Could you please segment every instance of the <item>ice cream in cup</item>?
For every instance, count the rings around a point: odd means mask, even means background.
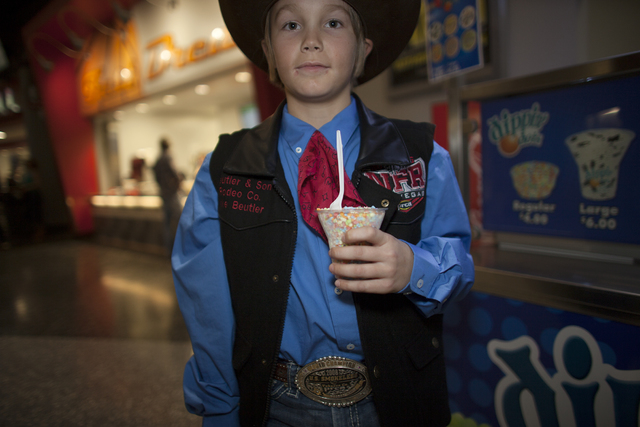
[[[379,229],[383,221],[386,208],[364,207],[346,207],[342,209],[318,209],[317,211],[320,222],[327,238],[328,242],[330,248],[344,246],[343,238],[346,232],[351,229],[369,226]]]
[[[513,185],[520,197],[530,200],[540,200],[548,197],[554,189],[559,172],[559,168],[555,165],[547,162],[535,161],[529,161],[515,165],[510,169]]]

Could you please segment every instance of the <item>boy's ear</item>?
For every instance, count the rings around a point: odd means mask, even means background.
[[[365,59],[369,55],[373,48],[373,41],[367,38],[364,39],[365,47]]]
[[[264,54],[266,58],[269,58],[268,51],[268,49],[267,44],[265,39],[264,38],[261,42],[261,46]]]

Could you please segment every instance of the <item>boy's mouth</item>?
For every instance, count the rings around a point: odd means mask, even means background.
[[[317,62],[305,62],[297,67],[299,71],[300,70],[302,71],[311,72],[322,71],[328,69],[329,67],[321,63]]]

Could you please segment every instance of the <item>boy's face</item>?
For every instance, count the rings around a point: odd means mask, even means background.
[[[270,16],[272,46],[275,58],[275,65],[288,97],[294,96],[299,101],[311,103],[331,101],[343,96],[349,96],[351,91],[357,44],[347,5],[341,0],[278,0],[272,8]],[[367,40],[367,54],[372,47]]]

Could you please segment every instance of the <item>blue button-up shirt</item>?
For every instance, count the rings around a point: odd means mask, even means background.
[[[231,363],[235,326],[221,243],[217,204],[217,195],[209,174],[210,154],[204,161],[185,205],[176,237],[172,259],[177,296],[193,345],[194,355],[187,364],[184,380],[185,400],[190,411],[205,417],[203,425],[238,426],[239,391]],[[300,218],[291,282],[291,286],[280,353],[282,357],[303,365],[318,358],[330,355],[362,360],[363,356],[352,293],[336,290],[329,266],[328,246],[316,232]],[[426,316],[442,312],[448,303],[466,294],[473,282],[473,264],[469,254],[470,238],[469,223],[448,153],[436,144],[428,165],[426,212],[422,220],[422,240],[416,245],[409,245],[414,253],[414,262],[411,280],[403,291]],[[298,217],[302,218],[297,194],[298,162],[315,128],[289,114],[285,106],[279,138],[278,152],[294,199]],[[360,131],[356,105],[353,99],[351,105],[320,129],[331,144],[336,147],[336,131],[341,130],[347,176],[352,175],[360,146]]]
[[[291,282],[292,286],[289,299],[281,348],[281,357],[303,365],[319,358],[330,355],[346,357],[359,360],[363,359],[353,299],[350,292],[340,292],[334,285],[335,277],[327,270],[331,261],[326,243],[304,220],[300,219],[298,223],[298,230]],[[289,114],[285,105],[279,140],[278,151],[283,164],[285,175],[293,196],[298,217],[302,218],[297,190],[298,180],[298,163],[312,135],[316,130],[313,126]],[[358,115],[354,99],[351,105],[341,112],[330,122],[318,129],[335,149],[336,145],[336,131],[341,130],[345,167],[348,177],[352,174],[358,155],[360,140]]]

